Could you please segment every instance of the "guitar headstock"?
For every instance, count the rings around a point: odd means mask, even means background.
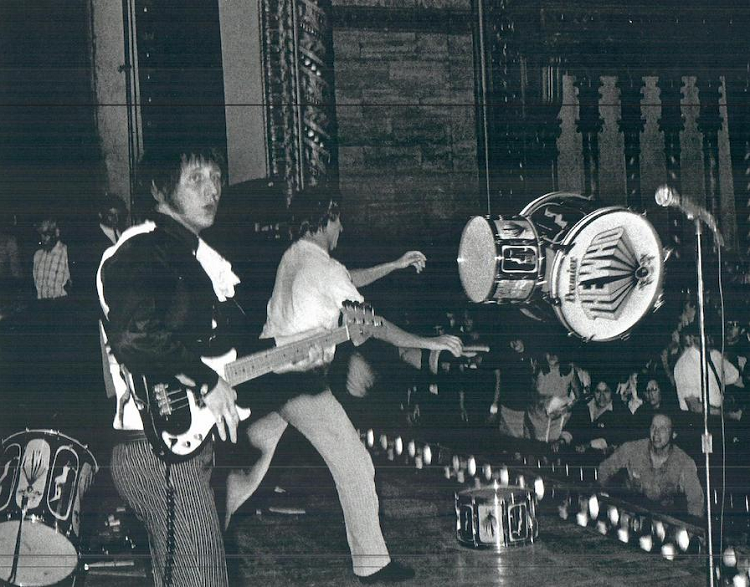
[[[347,300],[342,303],[342,321],[347,327],[350,339],[355,346],[360,345],[373,335],[374,330],[383,327],[383,319],[375,314],[373,309],[370,305]]]

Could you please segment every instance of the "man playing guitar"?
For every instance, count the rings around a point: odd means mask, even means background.
[[[176,378],[193,387],[217,423],[220,437],[235,442],[238,419],[235,390],[201,360],[201,356],[212,353],[215,340],[216,314],[219,302],[233,296],[237,280],[227,262],[197,236],[213,224],[222,191],[222,157],[216,150],[199,148],[165,148],[146,154],[141,171],[157,204],[153,221],[130,228],[104,256],[97,278],[100,302],[104,311],[106,335],[116,360],[132,374]],[[120,384],[118,391],[118,411],[114,424],[120,436],[112,455],[112,477],[117,491],[147,527],[156,587],[224,587],[228,585],[224,546],[210,481],[214,451],[210,438],[188,459],[172,465],[156,457],[145,437],[137,398]],[[117,372],[111,369],[117,383]]]

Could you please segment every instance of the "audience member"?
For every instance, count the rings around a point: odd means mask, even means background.
[[[531,359],[526,352],[524,341],[520,336],[510,340],[508,346],[499,357],[499,369],[492,411],[498,415],[500,433],[509,436],[517,438],[524,438],[524,418],[532,397],[533,371]]]
[[[697,474],[695,462],[683,451],[672,443],[675,437],[671,417],[665,414],[655,414],[652,419],[648,438],[624,443],[611,456],[601,463],[598,469],[598,479],[601,486],[608,486],[619,471],[625,469],[627,473],[626,488],[676,513],[683,511],[675,502],[676,498],[683,497],[687,500],[686,513],[695,516],[703,516],[704,496]]]
[[[559,356],[557,351],[548,351],[535,377],[535,395],[526,413],[524,433],[524,437],[546,442],[553,442],[559,439],[566,421],[569,416],[568,406],[578,396],[579,388],[573,365],[569,364],[561,365]]]
[[[55,299],[67,296],[71,285],[71,277],[69,265],[67,246],[62,242],[60,230],[56,217],[48,215],[43,218],[37,226],[37,231],[40,237],[40,247],[33,256],[33,276],[38,299]]]
[[[703,413],[703,407],[701,393],[701,356],[698,337],[695,328],[684,333],[683,338],[686,347],[676,364],[674,370],[675,384],[680,410],[696,413]],[[739,379],[739,372],[719,351],[712,347],[709,339],[707,343],[707,351],[709,399],[709,406],[711,415],[719,415],[723,404],[722,386],[733,384]]]
[[[87,323],[97,323],[100,314],[98,296],[96,288],[96,274],[104,252],[117,241],[124,228],[124,221],[126,217],[126,208],[123,200],[114,196],[104,196],[99,204],[96,217],[89,220],[80,226],[75,240],[71,240],[69,246],[72,280],[75,285],[73,293],[73,297],[80,303],[81,319]]]
[[[594,387],[593,396],[589,401],[581,400],[573,406],[570,417],[561,436],[561,442],[574,445],[580,453],[588,449],[604,450],[622,441],[623,431],[627,426],[628,420],[625,409],[613,401],[612,384],[604,377],[600,376],[595,378],[596,383]]]
[[[747,392],[748,386],[746,379],[746,368],[750,351],[750,345],[740,317],[736,315],[725,322],[725,358],[737,369],[739,376],[735,382],[726,386],[725,393],[726,400],[725,409],[744,410],[748,404]]]
[[[639,438],[643,430],[648,428],[654,415],[658,413],[667,413],[673,416],[677,409],[677,401],[673,389],[658,375],[642,374],[639,380],[640,395],[644,400],[631,419],[634,438]]]

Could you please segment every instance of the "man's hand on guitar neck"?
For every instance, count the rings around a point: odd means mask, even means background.
[[[219,377],[216,386],[205,393],[201,389],[201,395],[204,402],[211,412],[216,422],[216,426],[220,437],[222,441],[226,441],[228,435],[232,443],[236,443],[237,439],[237,427],[240,419],[237,410],[236,403],[237,395],[235,390],[223,378]],[[176,376],[179,381],[189,387],[195,388],[195,382],[187,376],[181,374]]]

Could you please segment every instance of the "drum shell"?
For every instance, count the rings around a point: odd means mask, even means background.
[[[518,487],[509,487],[470,489],[455,494],[456,536],[460,544],[471,548],[500,550],[533,543],[538,537],[538,525],[536,519],[536,496],[529,489]]]
[[[535,199],[524,207],[520,215],[507,217],[497,216],[472,217],[464,228],[459,247],[459,274],[465,292],[471,301],[478,303],[523,304],[525,313],[536,319],[555,318],[546,299],[549,289],[549,275],[555,251],[568,231],[584,217],[596,208],[590,197],[566,192],[552,192]],[[532,250],[537,264],[519,272],[503,267],[503,247],[514,248],[518,251]],[[481,274],[477,277],[466,267],[474,267]],[[473,243],[469,236],[475,236]]]
[[[80,520],[82,499],[98,469],[96,461],[90,451],[77,440],[52,430],[28,430],[11,435],[3,440],[0,456],[0,543],[3,551],[13,552],[20,525],[23,549],[15,581],[24,585],[48,585],[57,583],[70,575],[78,564],[78,549],[80,542]],[[10,581],[11,557],[3,557],[0,567],[0,579]],[[45,557],[56,560],[45,565]]]
[[[537,235],[531,222],[521,216],[505,217],[500,216],[490,217],[477,216],[470,219],[463,231],[459,248],[459,275],[465,291],[471,300],[478,303],[521,303],[527,301],[533,294],[544,271],[543,259],[540,254]]]

